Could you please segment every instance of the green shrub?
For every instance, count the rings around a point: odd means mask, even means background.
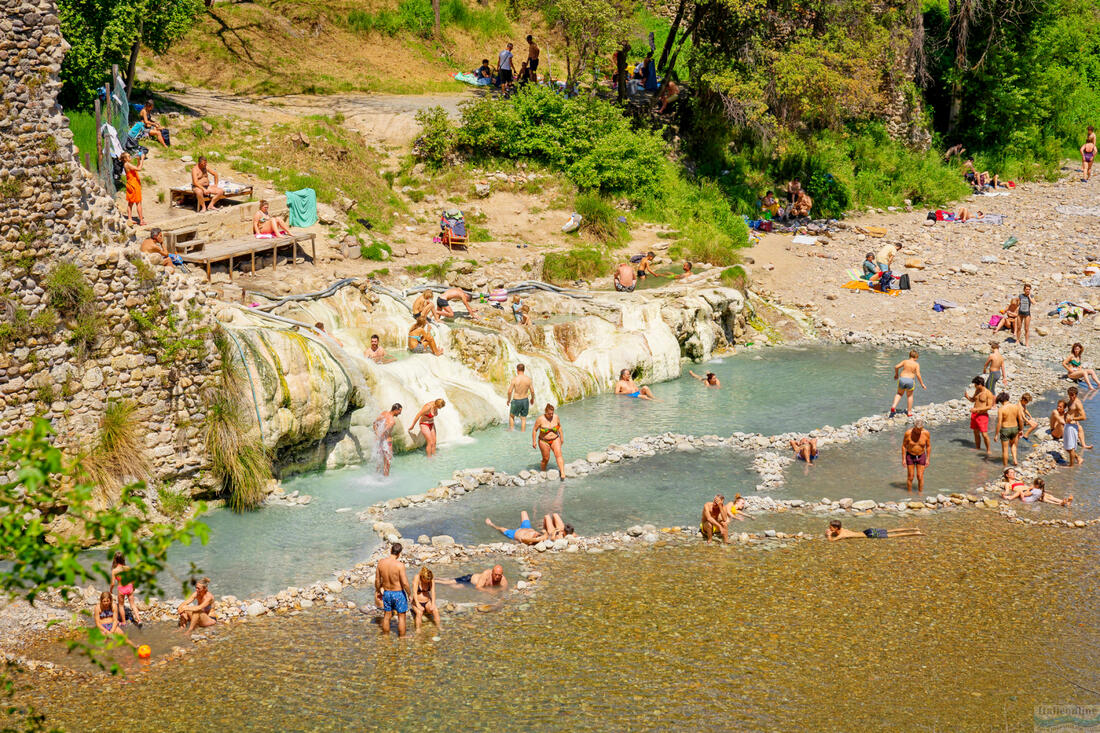
[[[415,118],[421,129],[421,134],[414,143],[414,154],[433,168],[439,168],[450,160],[455,144],[455,130],[445,109],[440,106],[434,106],[417,112]]]
[[[56,330],[59,320],[59,316],[56,310],[51,307],[47,307],[34,316],[30,318],[29,325],[34,333],[46,335],[51,334]]]
[[[254,509],[264,502],[266,484],[271,479],[271,462],[260,438],[252,431],[242,415],[239,405],[229,396],[228,391],[223,389],[213,394],[208,401],[204,429],[205,443],[213,474],[220,480],[230,508],[236,511]]]
[[[86,309],[91,303],[93,299],[93,291],[78,266],[71,262],[59,262],[46,277],[45,288],[48,294],[50,305],[63,313],[75,313]]]
[[[430,263],[419,265],[411,265],[406,268],[409,272],[423,276],[430,281],[442,283],[452,268],[454,261],[452,258],[447,258],[439,263]]]
[[[619,221],[619,214],[611,204],[596,194],[590,193],[583,193],[578,195],[574,203],[574,210],[583,217],[580,229],[600,242],[607,243],[623,244],[627,233],[627,227]]]
[[[75,349],[76,358],[85,358],[94,348],[106,326],[105,320],[99,313],[92,311],[86,311],[78,314],[71,328],[66,342]]]
[[[426,195],[424,191],[414,189],[406,192],[406,194],[410,200],[416,203],[423,201]]]
[[[750,280],[747,272],[739,265],[726,268],[720,273],[720,281],[723,285],[743,291],[747,290],[750,284]]]
[[[361,258],[373,261],[383,261],[391,259],[392,254],[392,250],[390,246],[384,242],[380,241],[374,241],[371,245],[360,245]]]
[[[174,491],[166,485],[162,484],[157,487],[157,503],[161,512],[168,517],[176,518],[180,518],[190,509],[192,502],[191,498],[185,491]]]
[[[579,279],[588,280],[609,275],[611,267],[611,259],[605,248],[600,246],[578,246],[564,252],[553,252],[545,254],[543,264],[543,279],[549,282],[568,283]]]
[[[410,33],[426,38],[430,36],[434,26],[434,13],[430,0],[401,0],[397,8],[384,8],[374,12],[355,9],[348,13],[346,24],[352,30],[363,33],[375,32],[392,36],[402,33]],[[484,38],[497,37],[507,34],[512,28],[507,16],[500,7],[483,8],[469,7],[461,0],[440,0],[440,27],[455,26]]]
[[[490,234],[486,227],[468,222],[467,228],[468,238],[469,242],[486,242],[493,241]]]
[[[83,465],[92,481],[102,491],[101,496],[111,499],[121,490],[122,486],[131,481],[146,479],[151,469],[151,462],[145,452],[141,417],[136,403],[125,400],[109,400],[102,416],[94,442],[84,459]]]

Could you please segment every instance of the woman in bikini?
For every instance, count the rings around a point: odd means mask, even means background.
[[[1080,150],[1082,161],[1082,171],[1084,176],[1083,181],[1086,182],[1090,180],[1093,159],[1097,151],[1094,135],[1090,135],[1085,144],[1081,146]]]
[[[551,451],[554,454],[559,473],[559,479],[564,482],[564,461],[562,456],[563,432],[559,419],[555,414],[555,409],[552,404],[546,403],[544,414],[536,419],[532,435],[532,447],[540,449],[541,457],[540,470],[546,471]]]
[[[99,600],[93,609],[93,616],[96,628],[103,634],[107,636],[112,636],[116,639],[120,639],[127,644],[136,649],[136,645],[126,637],[121,628],[120,618],[121,614],[119,607],[115,602],[110,591],[102,591]]]
[[[1001,330],[1007,330],[1014,335],[1019,319],[1020,302],[1018,298],[1013,298],[1008,307],[1004,312],[1001,320],[994,332],[995,334]]]
[[[142,628],[142,622],[138,611],[138,607],[133,595],[134,591],[134,586],[132,582],[123,585],[119,577],[124,573],[130,570],[121,552],[116,552],[113,559],[111,571],[112,580],[110,588],[114,589],[117,585],[117,604],[119,615],[119,625],[125,625],[127,616],[126,609],[126,599],[129,599],[130,615],[137,626]]]
[[[426,315],[422,313],[417,319],[415,323],[409,329],[407,340],[407,347],[410,353],[431,353],[437,356],[443,355],[442,349],[438,347],[428,329]]]
[[[415,580],[412,596],[412,608],[414,615],[414,629],[419,631],[422,618],[426,615],[432,619],[437,629],[440,628],[440,617],[436,601],[434,575],[428,567],[422,567]]]
[[[216,624],[216,620],[212,614],[214,598],[209,589],[209,578],[203,578],[195,583],[195,591],[176,609],[179,616],[178,625],[189,635],[198,627],[207,628]]]
[[[253,218],[253,234],[257,236],[264,235],[269,235],[274,237],[291,234],[288,223],[278,217],[274,217],[269,214],[269,202],[266,200],[261,200],[258,208]]]
[[[1080,343],[1074,343],[1071,348],[1071,354],[1062,362],[1062,366],[1066,369],[1068,379],[1075,381],[1084,381],[1087,387],[1092,388],[1100,387],[1100,378],[1094,370],[1083,366],[1081,358],[1083,353],[1083,345]]]
[[[445,399],[437,399],[431,402],[426,403],[414,417],[412,421],[413,427],[408,430],[411,435],[418,426],[425,439],[426,457],[432,457],[435,452],[437,437],[434,420],[439,410],[446,405]]]

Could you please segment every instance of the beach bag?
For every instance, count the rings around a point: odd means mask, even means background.
[[[160,131],[163,137],[164,143],[167,148],[171,146],[170,132],[168,128],[162,127]]]
[[[994,315],[990,317],[989,324],[989,328],[996,328],[1000,323],[1002,319],[1002,315]]]
[[[910,278],[907,273],[903,274],[897,278],[898,283],[897,288],[901,290],[911,290]]]

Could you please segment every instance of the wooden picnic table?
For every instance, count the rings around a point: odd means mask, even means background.
[[[279,247],[288,246],[292,247],[292,262],[297,259],[299,244],[307,240],[311,242],[313,262],[316,266],[316,257],[315,234],[309,232],[267,239],[259,239],[252,235],[243,238],[220,242],[197,251],[179,255],[184,262],[205,266],[208,282],[211,282],[211,265],[216,262],[229,261],[228,271],[232,282],[233,260],[247,256],[251,258],[251,273],[255,274],[255,255],[271,250],[273,254],[273,269],[277,269],[277,255]]]

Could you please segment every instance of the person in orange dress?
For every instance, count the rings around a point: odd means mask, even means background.
[[[126,178],[126,199],[128,206],[127,220],[133,221],[133,210],[136,204],[140,226],[145,226],[142,204],[142,194],[140,176],[143,164],[143,158],[140,154],[134,158],[128,153],[122,153]]]

